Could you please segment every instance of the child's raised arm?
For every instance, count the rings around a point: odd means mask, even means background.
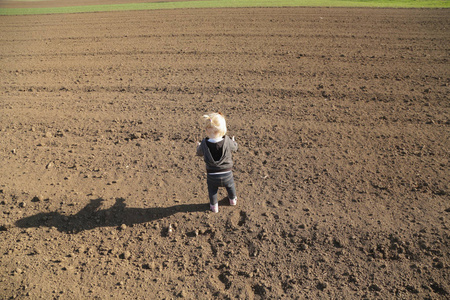
[[[231,139],[232,141],[231,146],[231,150],[233,151],[237,151],[238,149],[238,145],[236,141],[235,142],[235,138],[234,135]]]
[[[201,146],[201,142],[197,142],[197,146],[196,153],[197,156],[203,156],[203,151]]]

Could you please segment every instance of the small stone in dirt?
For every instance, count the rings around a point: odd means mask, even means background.
[[[128,251],[126,251],[119,256],[121,259],[129,259],[131,257],[131,253]]]
[[[406,287],[406,291],[407,290],[411,293],[417,294],[418,292],[419,294],[419,290],[415,287],[411,285],[407,285]]]
[[[299,249],[302,251],[304,251],[308,249],[308,245],[304,243],[302,243],[301,245],[300,243]]]
[[[256,284],[253,288],[255,294],[261,296],[265,296],[267,292],[266,289],[265,285],[260,284]]]
[[[317,288],[322,291],[327,288],[328,285],[327,282],[322,281],[317,284]]]
[[[127,225],[123,224],[120,226],[120,230],[125,230],[127,227]]]
[[[373,284],[369,286],[369,290],[372,291],[381,291],[381,289],[377,284]]]
[[[433,291],[434,292],[441,295],[447,295],[449,294],[447,290],[441,285],[435,282],[433,282],[430,286]]]
[[[46,165],[46,169],[50,169],[54,167],[54,163],[53,162],[50,162]]]
[[[24,206],[25,208],[26,204],[25,202],[20,202],[19,205],[19,207],[23,208]]]
[[[342,255],[346,255],[347,253],[345,249],[343,249],[339,251],[335,254],[342,256]]]
[[[65,265],[62,269],[62,270],[67,271],[73,271],[74,269],[74,267],[70,265],[66,266]]]
[[[420,248],[425,249],[429,249],[430,246],[429,243],[423,240],[419,240],[418,244]]]
[[[443,262],[438,259],[434,259],[436,260],[433,263],[433,267],[439,269],[445,268],[444,267],[444,266]]]
[[[45,135],[46,138],[51,138],[53,136],[51,132],[46,132]]]
[[[335,237],[333,240],[333,245],[337,248],[343,248],[344,246],[344,241],[338,237]]]
[[[87,249],[83,246],[80,246],[76,251],[79,253],[84,253],[86,250]]]
[[[133,133],[131,136],[131,139],[138,139],[142,137],[142,134],[139,132],[135,132],[137,133]]]
[[[354,276],[356,275],[351,274],[348,279],[349,282],[352,283],[358,283],[359,279],[358,281],[358,277]]]
[[[167,234],[169,235],[172,234],[173,230],[173,228],[172,224],[169,224],[169,226],[167,230]]]
[[[30,201],[35,202],[39,202],[43,200],[43,196],[39,195],[37,195]]]

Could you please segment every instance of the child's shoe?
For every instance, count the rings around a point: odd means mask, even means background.
[[[210,203],[210,210],[215,213],[218,213],[219,209],[218,204],[212,205]]]
[[[233,198],[235,199],[229,199],[229,202],[231,206],[235,206],[237,203],[237,197]]]

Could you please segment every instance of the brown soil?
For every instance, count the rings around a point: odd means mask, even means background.
[[[68,1],[46,0],[1,0],[0,4],[0,8],[25,8],[58,7],[78,6],[93,5],[105,5],[114,4],[137,3],[175,2],[190,1],[207,1],[205,0],[72,0]]]
[[[290,8],[282,9],[229,9],[150,11],[36,16],[0,17],[0,211],[0,299],[159,299],[163,298],[276,299],[362,299],[448,299],[450,291],[449,230],[449,55],[450,15],[448,10]],[[196,142],[202,138],[199,117],[209,111],[223,111],[241,149],[234,155],[239,206],[228,207],[223,189],[219,214],[209,213],[203,159],[194,156]]]

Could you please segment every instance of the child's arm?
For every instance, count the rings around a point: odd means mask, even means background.
[[[238,145],[236,141],[235,142],[235,138],[234,135],[231,139],[231,150],[233,151],[237,151],[238,149]]]
[[[197,142],[197,146],[196,155],[199,156],[203,156],[203,151],[201,146],[201,142]]]

